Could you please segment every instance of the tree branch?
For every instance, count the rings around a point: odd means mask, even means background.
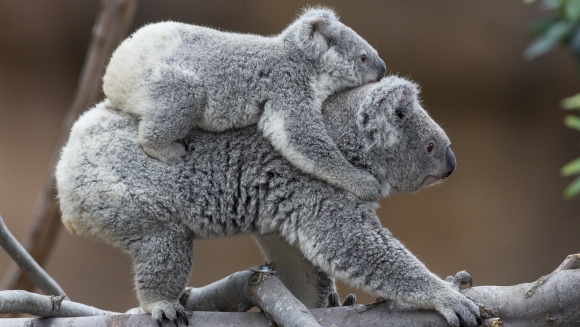
[[[82,111],[98,100],[101,87],[101,78],[104,72],[106,63],[115,48],[126,36],[132,23],[136,6],[136,0],[101,0],[101,8],[92,31],[92,36],[74,98],[62,126],[56,150],[49,164],[50,174],[37,201],[30,227],[23,241],[23,245],[38,263],[43,265],[54,244],[60,225],[60,217],[56,200],[56,191],[53,170],[59,158],[60,150],[66,141],[72,125]],[[2,288],[31,290],[33,286],[16,264],[12,264],[8,269],[2,283]]]
[[[244,312],[255,306],[263,310],[266,316],[280,326],[291,327],[316,327],[320,326],[307,308],[296,298],[289,291],[278,278],[267,272],[257,272],[248,270],[235,273],[209,285],[199,288],[187,288],[180,300],[186,310],[197,310],[193,315],[195,320],[198,311]],[[141,313],[140,309],[135,308],[126,313]]]
[[[507,326],[514,327],[543,326],[580,326],[580,273],[579,264],[580,260],[580,254],[570,256],[553,272],[531,283],[526,283],[513,286],[482,286],[465,290],[463,294],[479,303],[485,304],[484,310],[490,312],[495,316],[501,317]]]
[[[64,295],[58,296],[52,296],[42,295],[25,291],[13,290],[0,291],[0,314],[13,313],[24,313],[44,317],[81,317],[118,314],[102,310],[82,304],[66,300]]]
[[[254,304],[263,310],[266,316],[282,327],[316,327],[320,326],[316,318],[314,318],[304,304],[294,297],[282,283],[278,278],[264,273],[253,273],[250,277],[247,283],[247,288],[245,293]]]
[[[1,215],[0,216],[0,244],[5,250],[34,283],[37,286],[46,294],[53,295],[62,295],[66,298],[65,292],[63,290],[53,278],[49,276],[46,272],[30,255],[21,245],[7,228]],[[5,308],[1,305],[0,306],[0,310]]]
[[[484,326],[493,327],[509,326],[520,327],[571,327],[578,326],[580,321],[580,295],[577,290],[580,289],[580,254],[568,257],[562,265],[552,273],[539,279],[535,282],[511,286],[488,286],[474,287],[461,292],[479,303],[484,321]],[[247,303],[243,305],[245,297],[250,298],[252,292],[266,292],[268,296],[259,296],[262,300],[274,305],[274,309],[265,309],[266,315],[259,313],[210,312],[196,311],[190,317],[191,325],[196,326],[228,325],[266,327],[271,325],[267,315],[273,316],[270,312],[288,303],[284,300],[279,303],[269,298],[280,296],[285,299],[287,290],[282,290],[275,285],[267,284],[271,281],[276,283],[276,277],[244,271],[232,275],[210,285],[197,289],[191,289],[182,296],[182,302],[190,309],[190,305],[196,306],[196,310],[235,310],[236,305],[242,303],[242,309],[248,309]],[[379,301],[371,304],[315,309],[310,311],[312,315],[321,326],[347,326],[351,327],[380,325],[383,321],[388,321],[391,327],[407,326],[424,327],[447,327],[446,321],[435,311],[421,310],[415,307],[394,301]],[[33,326],[66,326],[73,324],[88,326],[109,326],[114,321],[122,321],[124,326],[156,326],[156,322],[147,314],[126,314],[108,317],[45,319],[34,319]],[[30,319],[3,319],[1,324],[9,326],[30,326]],[[298,324],[286,314],[277,323],[281,326],[309,326],[305,324]],[[247,281],[253,276],[260,276],[257,281]],[[242,292],[245,284],[249,287],[248,291]],[[298,306],[292,312],[303,311]],[[259,289],[251,290],[256,284]]]

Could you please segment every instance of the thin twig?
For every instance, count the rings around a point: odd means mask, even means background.
[[[0,314],[19,312],[42,317],[80,317],[106,315],[117,314],[115,313],[106,311],[82,304],[67,300],[62,296],[42,295],[25,291],[15,290],[8,290],[4,291],[0,291]]]
[[[92,31],[92,36],[74,98],[62,126],[56,149],[49,165],[50,174],[37,201],[30,227],[22,244],[39,264],[43,265],[53,247],[60,225],[60,217],[56,200],[56,191],[53,170],[59,157],[59,152],[66,141],[72,125],[79,115],[100,97],[101,79],[107,62],[116,46],[126,37],[132,24],[136,6],[136,0],[101,0],[101,8]],[[34,286],[16,264],[11,264],[7,271],[2,284],[2,289],[16,289],[31,290]]]
[[[65,293],[55,280],[39,265],[10,232],[5,224],[1,214],[0,216],[0,244],[5,250],[34,283],[37,286],[45,293],[49,295],[64,295]]]

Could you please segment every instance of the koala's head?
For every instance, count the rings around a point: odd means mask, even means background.
[[[371,46],[360,36],[350,28],[339,21],[336,15],[332,10],[323,8],[312,8],[306,10],[280,35],[284,41],[289,42],[303,53],[305,57],[317,63],[318,71],[325,83],[324,88],[329,89],[335,92],[373,82],[379,81],[386,74],[386,67],[384,62],[379,56],[376,50]]]
[[[450,147],[450,140],[442,129],[428,114],[422,107],[418,99],[419,89],[414,83],[399,77],[389,76],[378,82],[345,92],[329,99],[329,108],[325,108],[326,119],[332,124],[328,130],[349,161],[360,168],[370,170],[377,178],[383,187],[383,195],[407,192],[416,192],[422,188],[441,182],[453,172],[456,166],[455,157]],[[349,114],[336,112],[342,108]]]

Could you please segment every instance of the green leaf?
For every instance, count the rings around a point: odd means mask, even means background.
[[[576,58],[576,59],[580,59],[580,24],[577,23],[568,41],[567,42],[571,52],[573,53]]]
[[[561,170],[561,174],[564,176],[568,176],[576,174],[580,174],[580,158],[578,158],[574,160],[565,165]]]
[[[566,38],[566,36],[570,34],[573,26],[573,22],[561,20],[550,26],[548,30],[541,36],[536,39],[524,52],[524,59],[530,60],[548,52],[560,41]]]
[[[580,93],[570,97],[565,98],[561,101],[561,105],[563,109],[569,110],[574,109],[580,109]]]
[[[564,197],[568,199],[570,199],[579,194],[580,192],[580,177],[578,177],[570,184],[568,186],[564,191]]]
[[[559,9],[563,4],[564,0],[544,0],[543,3],[544,8],[548,10]]]
[[[537,1],[535,0],[522,0],[524,4],[531,4]]]
[[[529,29],[529,34],[534,37],[537,37],[543,34],[555,23],[561,20],[557,17],[548,17],[540,20],[532,24]]]
[[[564,11],[567,18],[571,20],[578,20],[580,17],[580,0],[568,0],[566,4],[565,3]]]
[[[564,117],[564,124],[568,127],[580,131],[580,116],[568,115]]]

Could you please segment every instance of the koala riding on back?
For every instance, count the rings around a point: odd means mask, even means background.
[[[307,10],[280,34],[272,37],[224,32],[204,27],[174,22],[163,22],[144,26],[123,42],[114,52],[103,78],[104,93],[114,107],[139,117],[139,141],[147,154],[171,165],[182,161],[187,150],[181,141],[194,126],[210,131],[220,132],[257,123],[263,134],[286,159],[303,171],[352,193],[365,200],[376,200],[379,196],[379,183],[367,172],[355,168],[345,159],[327,134],[321,115],[321,104],[330,94],[380,80],[386,72],[386,66],[372,47],[354,31],[340,22],[332,10],[316,8]]]

